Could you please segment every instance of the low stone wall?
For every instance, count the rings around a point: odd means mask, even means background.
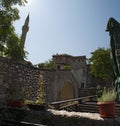
[[[88,96],[92,95],[96,95],[97,91],[96,93],[97,89],[96,87],[93,88],[79,88],[79,97]]]
[[[10,108],[0,108],[0,122],[3,119],[15,120],[19,121],[23,121],[32,123],[43,124],[49,126],[120,126],[120,117],[105,119],[101,118],[98,113],[91,113],[73,112],[61,111],[53,110],[49,109],[45,111],[35,111],[31,110],[31,111],[26,108],[27,109]]]

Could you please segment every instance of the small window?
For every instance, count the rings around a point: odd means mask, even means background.
[[[58,64],[57,69],[60,69],[60,66]]]
[[[81,83],[81,88],[84,88],[84,83]]]

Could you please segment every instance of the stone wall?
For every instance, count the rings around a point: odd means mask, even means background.
[[[52,70],[44,70],[39,68],[35,68],[34,66],[27,62],[21,63],[7,59],[7,58],[0,57],[0,101],[3,102],[5,101],[6,89],[9,88],[16,88],[20,91],[18,92],[24,92],[24,95],[25,99],[32,100],[36,100],[41,92],[40,91],[40,86],[39,82],[40,80],[40,76],[42,76],[43,86],[44,84],[44,90],[45,100],[48,102],[58,101],[67,99],[80,97],[84,95],[84,89],[81,89],[80,91],[80,85],[83,81],[83,77],[81,74],[77,74],[80,75],[77,77],[82,79],[77,80],[75,76],[71,70],[58,70],[60,69]],[[69,85],[68,88],[72,88],[72,90],[64,90],[68,87],[64,85]],[[91,95],[87,90],[85,95]],[[69,98],[68,94],[70,94],[71,95]],[[63,95],[67,95],[64,97],[63,99]],[[71,94],[69,93],[72,93],[72,95]]]
[[[36,98],[37,97],[37,93],[39,88],[39,83],[38,85],[39,79],[40,74],[41,74],[39,69],[35,68],[31,65],[27,65],[13,61],[9,60],[10,59],[2,58],[0,56],[0,98],[3,102],[5,98],[6,87],[7,88],[13,88],[11,87],[19,89],[20,93],[22,90],[25,94],[25,98],[30,99],[31,99],[31,100]]]
[[[20,91],[18,92],[24,92],[24,95],[25,99],[32,100],[36,100],[38,97],[40,93],[40,87],[39,82],[40,76],[42,76],[42,80],[44,85],[44,89],[45,99],[47,102],[57,101],[61,100],[60,98],[60,94],[62,89],[64,85],[68,82],[72,85],[74,92],[74,97],[78,97],[78,86],[77,82],[74,77],[70,70],[42,70],[38,68],[36,68],[32,65],[28,63],[19,63],[15,61],[10,60],[6,58],[0,57],[0,96],[1,102],[5,100],[6,90],[8,88],[16,88]]]

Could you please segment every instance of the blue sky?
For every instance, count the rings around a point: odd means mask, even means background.
[[[15,25],[16,31],[20,36],[21,34],[21,28],[24,23],[25,18],[27,17],[28,13],[30,14],[30,18],[29,29],[26,40],[25,49],[29,54],[27,55],[28,59],[28,61],[30,61],[34,64],[41,63],[47,61],[52,58],[52,55],[57,53],[60,54],[67,54],[75,56],[79,56],[86,55],[87,58],[90,58],[91,54],[90,53],[94,51],[99,47],[103,47],[108,48],[110,44],[109,39],[109,33],[105,31],[108,20],[111,17],[115,18],[119,23],[120,21],[120,0],[28,0],[28,5],[27,3],[25,7],[20,7],[20,16],[21,16],[20,20],[16,21],[14,25]]]

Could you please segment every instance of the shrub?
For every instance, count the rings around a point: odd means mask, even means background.
[[[115,89],[116,88],[104,88],[101,94],[102,95],[97,98],[98,102],[111,102],[116,100],[117,93]]]

